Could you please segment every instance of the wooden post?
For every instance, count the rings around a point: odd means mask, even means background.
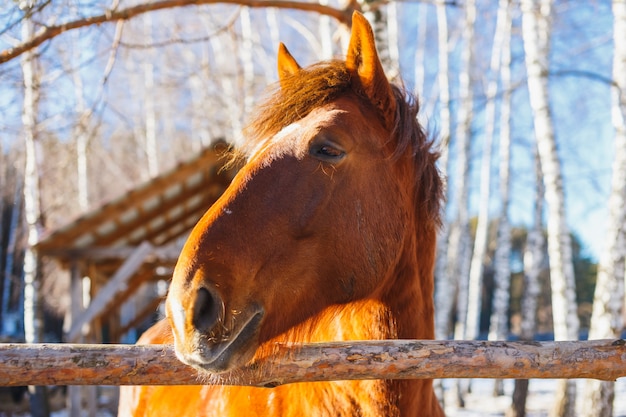
[[[72,328],[84,311],[82,281],[82,268],[78,261],[74,260],[71,265],[70,274],[70,312],[69,321],[66,325]],[[82,387],[69,385],[68,388],[68,394],[67,401],[70,417],[80,417],[82,413]],[[79,331],[78,338],[82,340],[82,327]]]
[[[113,300],[116,295],[121,293],[127,288],[129,279],[137,270],[142,264],[145,258],[149,255],[153,248],[149,242],[143,241],[126,260],[109,281],[96,295],[85,312],[78,320],[72,322],[72,326],[66,338],[70,341],[75,341],[80,333],[82,326],[97,317]]]

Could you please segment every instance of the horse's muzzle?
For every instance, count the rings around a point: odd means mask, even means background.
[[[224,303],[218,292],[210,288],[201,287],[197,292],[190,309],[186,311],[177,301],[169,297],[167,310],[174,334],[176,356],[184,363],[204,372],[217,373],[226,372],[238,367],[242,366],[252,358],[258,346],[258,336],[264,314],[264,310],[259,306],[253,306],[243,311],[227,311]]]

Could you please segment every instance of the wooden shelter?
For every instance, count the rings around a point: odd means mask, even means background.
[[[66,328],[66,342],[80,341],[88,332],[90,342],[118,342],[125,333],[138,326],[156,312],[163,295],[152,289],[157,281],[168,282],[185,237],[207,209],[224,191],[234,176],[235,169],[224,169],[224,160],[221,156],[224,146],[217,146],[203,151],[193,159],[141,185],[122,196],[81,217],[47,236],[37,245],[38,255],[54,258],[70,271],[72,292],[71,325]],[[126,314],[121,313],[124,303],[134,297],[140,288],[150,288],[149,292],[143,289],[144,296],[132,303],[127,303]],[[85,277],[89,279],[89,297],[84,297]],[[89,299],[89,304],[84,306],[85,298]]]

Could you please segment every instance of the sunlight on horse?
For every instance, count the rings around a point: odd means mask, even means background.
[[[442,188],[435,164],[436,154],[416,119],[418,104],[405,92],[387,81],[376,51],[371,27],[363,16],[355,12],[347,58],[301,68],[282,44],[279,50],[278,65],[280,80],[272,96],[258,108],[245,132],[246,142],[241,151],[246,162],[227,190],[195,226],[178,259],[166,304],[167,318],[144,333],[139,343],[174,343],[179,360],[199,370],[201,381],[217,381],[220,375],[273,353],[277,343],[380,339],[430,339],[434,338],[433,270]],[[120,416],[443,416],[429,380],[303,382],[271,388],[208,385],[193,386],[125,387],[120,395]]]

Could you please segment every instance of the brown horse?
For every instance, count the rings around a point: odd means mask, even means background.
[[[262,105],[246,130],[245,164],[223,196],[207,212],[193,230],[179,257],[166,303],[167,319],[143,334],[141,343],[174,343],[178,357],[204,375],[220,374],[270,354],[278,343],[376,339],[433,339],[433,269],[442,185],[435,165],[436,154],[416,120],[417,104],[403,90],[388,83],[377,55],[371,28],[362,14],[354,13],[347,60],[323,62],[303,70],[281,44],[278,60],[280,82],[275,93]],[[226,386],[196,386],[128,387],[121,390],[120,415],[154,416],[443,416],[429,380],[301,382],[273,388]]]

